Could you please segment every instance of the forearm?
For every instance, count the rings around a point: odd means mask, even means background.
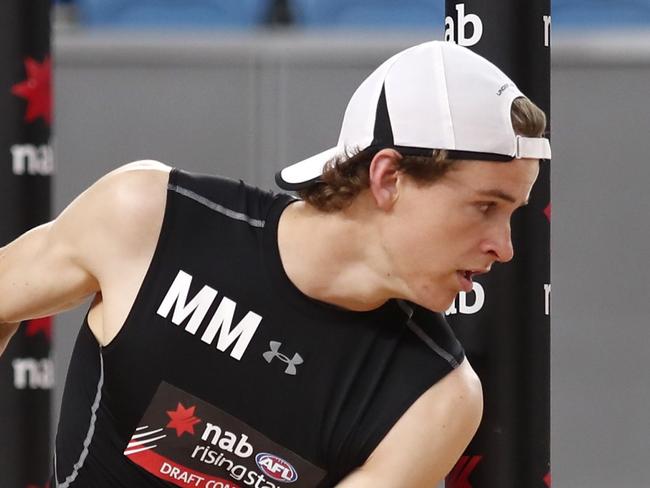
[[[17,330],[20,324],[18,322],[13,324],[0,324],[0,356],[3,354],[10,340]]]

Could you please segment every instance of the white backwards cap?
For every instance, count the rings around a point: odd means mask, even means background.
[[[511,122],[511,106],[514,99],[524,96],[512,81],[496,66],[476,53],[450,42],[431,41],[407,49],[393,56],[376,69],[357,89],[350,100],[346,109],[337,146],[287,167],[276,174],[276,182],[282,189],[295,190],[305,188],[319,179],[326,163],[336,156],[344,155],[347,149],[394,148],[403,154],[430,155],[433,149],[446,149],[450,159],[471,159],[497,161],[510,161],[516,158],[551,159],[551,150],[548,138],[533,138],[516,135]]]

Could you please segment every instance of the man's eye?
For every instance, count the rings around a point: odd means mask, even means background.
[[[483,213],[487,213],[497,205],[493,202],[485,202],[487,203],[482,203],[478,205],[479,211]]]

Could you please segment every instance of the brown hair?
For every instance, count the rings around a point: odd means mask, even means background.
[[[369,187],[369,165],[379,149],[373,148],[362,150],[355,148],[344,155],[336,157],[327,163],[322,175],[316,183],[298,192],[298,195],[308,203],[319,210],[329,212],[340,210],[348,206],[360,192]],[[448,159],[446,150],[433,150],[431,156],[421,156],[403,155],[397,164],[400,171],[422,184],[431,184],[448,172],[458,160]],[[521,97],[514,100],[511,109],[511,119],[515,133],[527,137],[542,137],[546,128],[546,117],[543,111],[527,98]]]

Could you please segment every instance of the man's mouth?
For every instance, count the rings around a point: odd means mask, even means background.
[[[460,270],[462,271],[457,271],[457,273],[461,287],[461,291],[468,292],[473,291],[473,283],[472,279],[473,273],[469,270]]]
[[[490,270],[489,269],[465,270],[461,270],[457,271],[457,275],[458,275],[461,286],[461,291],[469,292],[473,290],[473,277],[477,275],[486,273]]]

